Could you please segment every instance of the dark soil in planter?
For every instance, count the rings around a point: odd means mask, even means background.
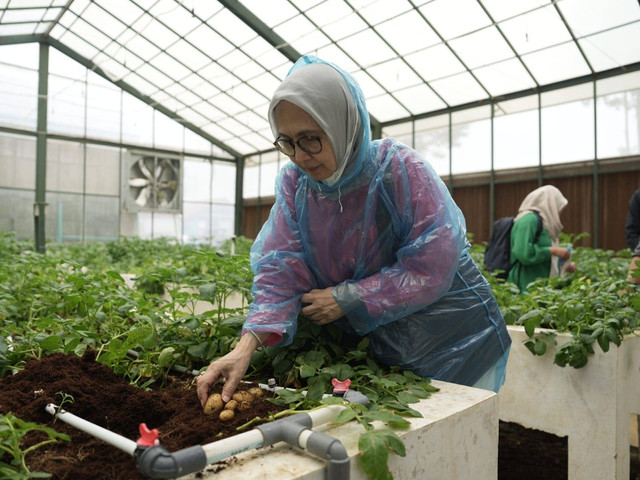
[[[167,386],[149,391],[133,387],[107,367],[95,361],[91,354],[80,357],[72,355],[54,354],[29,363],[21,373],[0,379],[0,413],[12,413],[23,420],[46,425],[69,435],[72,439],[71,443],[61,441],[34,451],[27,459],[31,470],[51,473],[53,479],[68,480],[142,480],[133,457],[52,417],[44,408],[49,403],[59,404],[61,400],[60,391],[72,396],[75,403],[62,405],[69,412],[133,440],[139,437],[139,424],[143,422],[150,428],[158,429],[160,442],[170,452],[195,445],[202,445],[237,433],[236,428],[256,417],[265,417],[282,409],[264,399],[257,401],[250,412],[237,412],[234,419],[227,423],[220,422],[216,416],[205,416],[195,394],[195,383],[189,378],[169,377]],[[517,424],[500,422],[498,480],[567,480],[567,439],[536,430],[527,429]],[[33,433],[25,437],[23,448],[43,440],[45,434]],[[637,480],[638,471],[637,451],[632,453],[631,480]],[[233,463],[233,458],[207,467],[207,471],[216,472]]]
[[[518,424],[500,421],[499,436],[498,480],[568,480],[568,446],[567,437],[560,437],[543,431],[526,428]],[[640,480],[640,464],[637,447],[631,448],[630,480]]]
[[[61,406],[67,411],[134,441],[140,437],[138,424],[145,423],[149,429],[158,429],[160,443],[170,452],[196,445],[203,445],[238,433],[235,429],[256,417],[263,418],[282,409],[263,398],[255,401],[251,410],[237,413],[230,422],[221,422],[216,415],[205,416],[196,395],[193,377],[185,379],[170,377],[166,387],[148,391],[131,386],[121,377],[116,375],[106,366],[96,361],[91,353],[80,358],[74,355],[54,354],[37,361],[29,362],[20,373],[0,379],[0,413],[10,413],[24,420],[45,425],[70,436],[71,442],[59,441],[36,450],[26,458],[30,470],[51,473],[53,479],[74,480],[134,480],[143,479],[132,456],[59,420],[55,420],[44,408],[50,403],[59,404],[62,397],[56,392],[63,392],[73,397],[74,402]],[[22,449],[45,439],[45,434],[36,432],[25,437]],[[208,466],[206,470],[217,471],[228,466],[225,462]],[[256,385],[245,385],[240,388],[248,388]]]

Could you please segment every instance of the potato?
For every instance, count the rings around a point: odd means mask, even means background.
[[[210,395],[207,400],[204,407],[204,413],[208,415],[213,414],[218,411],[223,409],[223,402],[220,393],[215,393]]]
[[[235,412],[231,410],[226,409],[221,411],[219,415],[219,419],[224,422],[228,421],[234,418]]]
[[[247,391],[237,391],[237,392],[233,394],[233,399],[239,402],[240,403],[244,401],[251,403],[255,400],[255,398],[252,394]]]
[[[245,411],[250,410],[253,404],[247,401],[243,401],[239,403],[237,409],[242,412]]]
[[[238,402],[237,401],[232,399],[233,400],[228,401],[224,407],[225,410],[234,410],[237,408],[238,404]]]
[[[259,387],[253,387],[248,390],[248,392],[254,396],[256,398],[261,398],[263,395],[263,390]]]

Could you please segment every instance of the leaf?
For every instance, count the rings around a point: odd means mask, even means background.
[[[356,417],[356,413],[352,410],[348,408],[340,412],[340,413],[333,421],[332,423],[335,424],[340,425],[348,422]]]
[[[542,341],[543,340],[536,339],[536,341],[534,347],[535,354],[538,355],[542,356],[546,352],[546,348],[547,348],[546,342]]]
[[[215,296],[215,294],[217,290],[217,285],[214,283],[208,283],[210,284],[201,285],[199,288],[199,293],[202,299],[205,300],[213,300]]]
[[[57,335],[51,335],[46,338],[40,342],[41,347],[46,351],[53,352],[62,349],[63,345],[63,341],[61,337]]]
[[[158,358],[158,362],[159,366],[164,367],[168,366],[173,360],[173,355],[175,351],[176,350],[172,347],[167,347],[163,349]]]
[[[303,362],[307,365],[317,368],[320,368],[325,362],[325,354],[321,352],[317,351],[309,351],[304,354],[303,358]]]
[[[313,367],[308,365],[302,365],[300,368],[300,377],[302,378],[306,378],[313,377],[316,373],[316,368]]]
[[[378,431],[364,432],[359,438],[358,445],[360,456],[360,462],[364,471],[371,480],[392,480],[393,478],[388,468],[388,449],[384,438],[380,435]]]

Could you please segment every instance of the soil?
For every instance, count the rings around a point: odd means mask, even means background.
[[[195,393],[193,378],[169,377],[166,386],[148,391],[134,387],[104,365],[95,361],[92,353],[82,356],[55,354],[28,363],[24,369],[15,375],[0,379],[0,413],[12,412],[16,417],[48,426],[71,437],[71,442],[59,442],[37,449],[26,458],[31,471],[49,472],[54,480],[136,480],[145,478],[138,471],[134,458],[126,453],[74,428],[46,413],[45,406],[49,403],[59,404],[62,398],[57,392],[63,392],[73,397],[73,403],[67,403],[62,407],[80,417],[133,440],[140,438],[139,425],[142,421],[151,429],[158,429],[160,443],[170,452],[196,445],[202,445],[237,433],[236,428],[256,417],[263,418],[282,409],[263,398],[256,401],[251,411],[237,412],[233,420],[224,424],[217,417],[204,414]],[[501,421],[499,439],[498,480],[566,480],[568,476],[567,438]],[[637,449],[632,455],[630,480],[640,480]],[[23,438],[23,449],[44,439],[44,434],[32,433]],[[234,463],[233,458],[207,467],[206,471],[217,472]]]
[[[139,425],[144,422],[149,429],[158,429],[160,444],[170,452],[196,445],[202,445],[239,433],[235,429],[257,417],[263,418],[282,409],[265,399],[273,394],[265,390],[265,397],[255,401],[251,410],[236,413],[231,421],[221,422],[216,415],[205,415],[196,395],[194,378],[169,377],[167,386],[149,391],[134,387],[103,364],[96,362],[92,352],[83,356],[53,354],[38,361],[31,361],[18,374],[0,379],[0,414],[10,413],[23,420],[48,426],[71,437],[71,442],[60,441],[35,450],[26,458],[29,470],[51,473],[54,480],[136,480],[145,478],[139,473],[134,457],[53,417],[44,410],[48,403],[60,404],[62,398],[58,391],[73,396],[73,403],[66,403],[61,407],[73,414],[132,440],[140,438]],[[47,437],[38,431],[23,438],[22,450],[43,440]],[[234,461],[230,460],[206,467],[208,471],[219,471]],[[256,385],[247,383],[238,389],[247,389]]]

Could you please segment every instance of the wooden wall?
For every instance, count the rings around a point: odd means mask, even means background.
[[[543,185],[550,184],[558,187],[569,201],[561,216],[565,232],[575,234],[586,232],[590,236],[578,242],[578,246],[594,246],[597,237],[597,247],[615,250],[626,248],[624,228],[629,200],[634,191],[640,187],[640,157],[625,159],[601,160],[596,167],[593,162],[586,162],[542,167],[540,172],[535,168],[496,172],[494,178],[494,218],[516,214],[520,204],[528,193],[538,187],[539,175]],[[454,199],[465,216],[468,232],[473,233],[473,242],[483,242],[489,239],[491,224],[491,177],[489,173],[453,176],[452,186],[448,184]],[[268,198],[245,203],[243,210],[243,235],[249,238],[255,238],[261,226],[267,218],[274,198]],[[594,218],[594,198],[597,194],[598,216]],[[596,235],[596,220],[598,225]],[[443,179],[448,183],[450,179]]]

